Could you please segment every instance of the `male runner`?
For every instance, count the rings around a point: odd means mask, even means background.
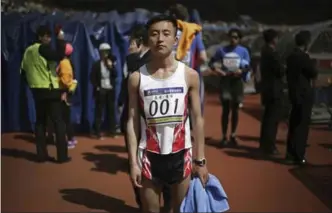
[[[122,84],[121,96],[123,104],[123,112],[121,118],[121,127],[122,131],[125,135],[125,143],[127,147],[128,141],[127,143],[126,125],[128,117],[128,80],[130,75],[144,65],[150,60],[150,53],[148,45],[148,35],[145,25],[136,25],[132,31],[130,37],[129,55],[127,55],[126,59],[127,71],[127,75]],[[164,187],[163,192],[164,205],[165,209],[169,209],[171,207],[170,198],[170,191],[168,187]],[[141,202],[139,188],[134,185],[134,191],[137,205],[141,208]]]
[[[188,96],[190,96],[193,116],[195,137],[196,143],[194,153],[195,157],[195,170],[204,185],[206,183],[208,175],[204,153],[204,123],[201,112],[199,90],[199,77],[196,71],[177,61],[172,53],[173,47],[177,41],[177,22],[173,17],[161,15],[152,18],[147,24],[149,45],[151,53],[151,60],[130,76],[128,85],[129,95],[129,116],[127,124],[127,129],[129,156],[131,167],[131,179],[134,185],[141,188],[141,196],[144,212],[160,212],[159,196],[162,188],[165,184],[171,187],[173,212],[178,212],[182,201],[185,196],[189,186],[192,170],[192,159],[190,131],[188,116]],[[138,135],[140,135],[139,147],[137,145]]]

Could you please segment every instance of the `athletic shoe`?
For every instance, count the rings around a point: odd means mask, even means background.
[[[71,141],[68,141],[67,145],[68,149],[72,149],[75,148],[75,144]]]
[[[75,139],[71,140],[71,142],[75,145],[77,145],[78,141]]]

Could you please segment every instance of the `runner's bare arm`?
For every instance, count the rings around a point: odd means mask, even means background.
[[[194,137],[195,139],[194,154],[197,159],[200,159],[205,158],[205,152],[204,148],[205,146],[204,125],[204,120],[202,116],[201,109],[200,92],[199,94],[200,88],[199,76],[196,71],[188,67],[187,66],[186,74],[186,78],[188,83],[189,89],[189,93],[191,100],[191,105],[190,103],[193,122]]]
[[[139,72],[135,72],[129,76],[128,85],[128,92],[129,96],[128,111],[127,132],[126,131],[128,142],[128,152],[130,165],[137,165],[137,150],[139,126],[138,104],[138,94],[139,80],[140,76]]]

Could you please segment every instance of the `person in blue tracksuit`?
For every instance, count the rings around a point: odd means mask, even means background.
[[[247,75],[249,71],[250,57],[247,48],[246,48],[239,44],[239,42],[242,36],[241,31],[237,29],[231,29],[228,34],[230,40],[230,44],[224,47],[218,48],[214,56],[210,60],[209,64],[210,68],[221,76],[220,89],[220,98],[222,105],[223,110],[221,118],[222,133],[222,137],[221,144],[224,145],[228,144],[233,146],[237,145],[236,135],[236,131],[238,123],[238,118],[239,104],[242,102],[244,94],[243,81],[243,77]],[[231,133],[228,141],[227,135],[229,120],[229,116],[230,112],[232,114],[231,119]]]

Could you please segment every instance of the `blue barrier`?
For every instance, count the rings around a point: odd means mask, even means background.
[[[35,114],[34,105],[31,92],[22,80],[20,74],[20,66],[23,54],[26,48],[34,42],[36,37],[35,31],[40,24],[47,24],[53,30],[57,24],[62,25],[66,34],[65,39],[73,45],[74,49],[72,60],[75,70],[75,75],[79,83],[77,91],[73,97],[72,120],[75,124],[80,124],[81,130],[86,131],[90,128],[93,122],[94,101],[92,95],[92,87],[89,81],[89,76],[93,62],[99,59],[97,48],[101,42],[108,42],[112,47],[112,53],[117,57],[118,61],[116,68],[119,77],[116,81],[116,99],[120,93],[122,77],[122,69],[127,52],[128,42],[126,38],[131,28],[137,23],[145,23],[152,13],[138,8],[135,12],[128,13],[121,15],[114,11],[106,13],[77,12],[68,18],[63,12],[58,12],[48,15],[38,13],[24,14],[14,13],[6,15],[1,14],[2,33],[2,77],[2,114],[1,118],[2,132],[28,131],[32,131],[35,123]],[[114,113],[116,117],[117,122],[119,122],[119,114],[116,109]]]

